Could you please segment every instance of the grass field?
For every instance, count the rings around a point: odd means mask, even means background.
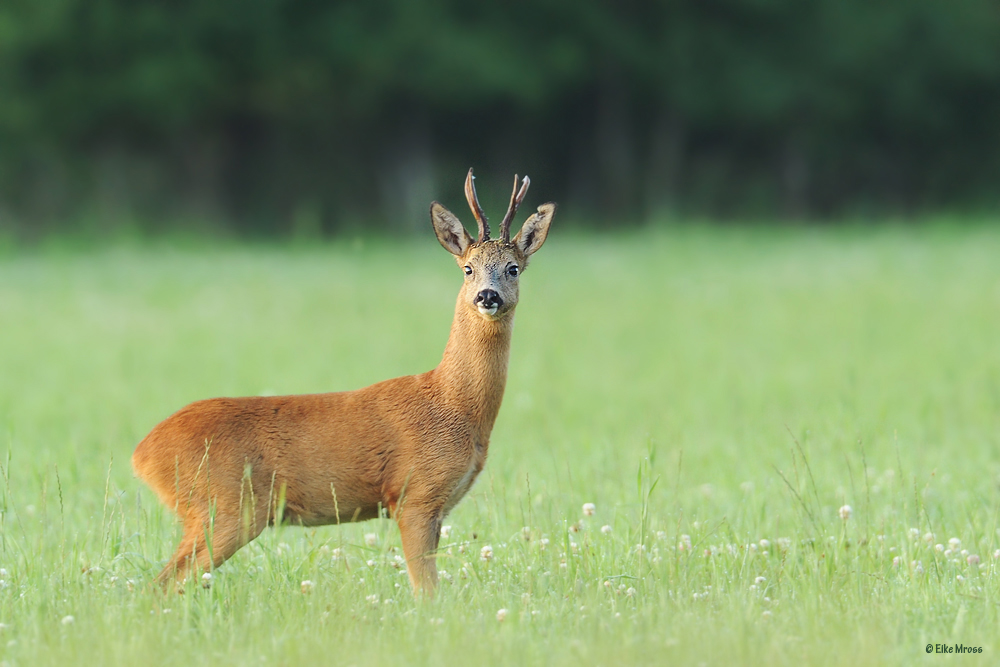
[[[163,597],[148,584],[175,546],[178,526],[129,470],[131,449],[160,420],[191,400],[212,396],[343,390],[432,368],[441,356],[462,274],[429,233],[404,245],[356,241],[314,248],[236,246],[156,247],[10,252],[0,259],[0,454],[3,473],[0,536],[0,660],[5,665],[148,664],[554,664],[891,664],[992,663],[1000,650],[1000,491],[1000,231],[948,229],[754,230],[684,228],[619,237],[578,237],[556,229],[523,277],[508,386],[485,472],[449,519],[439,564],[447,572],[436,600],[415,603],[398,562],[399,533],[389,521],[315,529],[271,529],[217,571],[211,588]],[[972,656],[926,654],[927,643],[982,647]]]

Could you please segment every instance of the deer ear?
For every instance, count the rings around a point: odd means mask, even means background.
[[[436,235],[439,241],[444,248],[456,256],[462,256],[473,240],[457,217],[436,201],[431,204],[430,212],[432,224]]]
[[[547,203],[538,207],[537,212],[528,218],[512,242],[525,257],[529,257],[541,247],[547,236],[551,222],[556,209],[555,203]]]

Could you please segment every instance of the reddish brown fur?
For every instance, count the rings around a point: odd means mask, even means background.
[[[375,518],[383,506],[398,523],[414,591],[432,592],[438,579],[434,557],[442,520],[468,490],[485,463],[491,431],[500,408],[506,377],[518,282],[507,271],[514,262],[522,268],[544,240],[555,207],[541,206],[513,242],[491,241],[475,244],[451,213],[435,203],[431,214],[440,242],[456,256],[460,266],[475,267],[459,294],[451,333],[440,365],[427,373],[393,379],[351,392],[273,397],[219,398],[193,402],[156,426],[138,446],[132,458],[134,470],[183,521],[183,534],[178,548],[157,579],[163,584],[186,577],[191,570],[216,568],[281,515],[284,521],[310,526]],[[484,285],[505,296],[503,306],[490,316],[477,309],[473,301]]]

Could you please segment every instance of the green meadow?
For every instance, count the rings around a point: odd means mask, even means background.
[[[149,585],[180,537],[174,518],[132,474],[129,459],[134,446],[156,423],[190,401],[211,396],[302,393],[351,389],[436,366],[446,341],[462,272],[430,233],[402,242],[357,239],[313,245],[123,243],[107,248],[5,249],[0,266],[0,665],[774,664],[787,665],[994,663],[1000,647],[1000,339],[1000,230],[935,226],[831,229],[682,227],[597,236],[563,232],[559,221],[523,276],[507,389],[484,473],[450,518],[439,556],[442,584],[434,600],[413,600],[395,525],[388,520],[311,529],[272,528],[215,572],[208,588],[191,581],[185,594],[162,594]],[[980,649],[971,655],[926,653],[928,644]]]

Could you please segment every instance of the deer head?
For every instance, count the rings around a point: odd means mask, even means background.
[[[556,207],[554,203],[543,204],[526,221],[516,236],[510,240],[510,224],[529,187],[530,179],[525,175],[519,190],[516,174],[509,206],[501,224],[501,239],[491,239],[488,221],[476,195],[473,172],[470,168],[465,184],[466,197],[479,228],[478,238],[474,241],[458,218],[438,202],[433,202],[430,211],[433,226],[440,244],[455,256],[458,264],[464,270],[465,280],[460,299],[487,320],[497,320],[513,312],[519,297],[519,274],[526,268],[529,258],[544,244]]]

